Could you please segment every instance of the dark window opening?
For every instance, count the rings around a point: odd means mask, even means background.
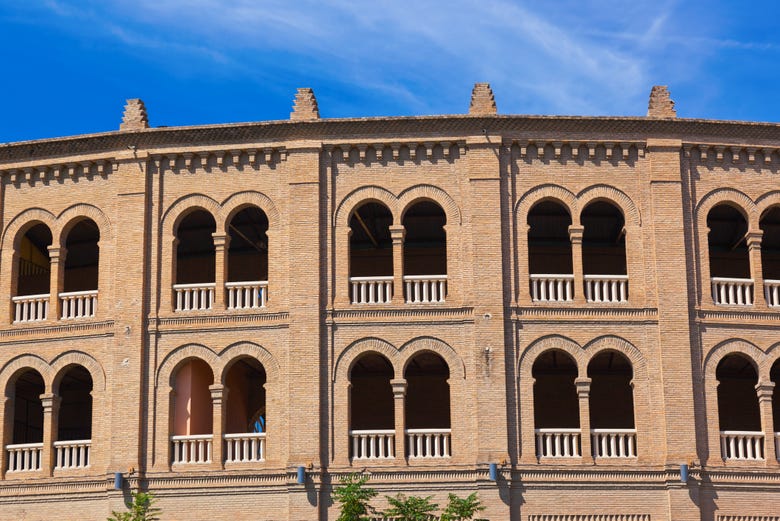
[[[93,387],[93,382],[90,374],[83,366],[73,366],[63,377],[59,386],[59,395],[61,399],[59,411],[57,441],[88,440],[92,438],[92,415],[93,403],[91,394]]]
[[[620,210],[612,204],[604,201],[598,201],[588,205],[583,211],[581,217],[581,222],[584,229],[582,246],[583,266],[583,274],[588,275],[626,275],[625,226],[624,218]]]
[[[405,377],[407,384],[405,400],[405,421],[407,429],[449,429],[451,424],[450,397],[450,390],[447,381],[449,377],[449,369],[445,361],[438,355],[429,352],[425,352],[417,355],[410,360],[405,370]]]
[[[780,207],[771,207],[762,217],[759,224],[763,234],[761,245],[762,264],[763,276],[765,280],[771,280],[780,281]]]
[[[268,281],[268,239],[267,235],[269,224],[266,214],[257,207],[248,207],[235,214],[228,227],[230,241],[228,255],[228,282]]]
[[[737,278],[751,279],[749,256],[745,236],[747,232],[747,222],[741,213],[735,208],[726,204],[720,204],[711,209],[707,217],[707,225],[710,231],[708,237],[710,265],[710,273],[712,277]]]
[[[631,363],[623,354],[613,351],[605,351],[593,358],[588,366],[588,375],[591,379],[590,394],[590,415],[591,429],[631,429],[635,428],[634,419],[634,413],[633,390],[631,386],[633,375]]]
[[[528,214],[527,222],[529,226],[528,237],[528,261],[530,274],[573,274],[571,243],[569,235],[569,227],[571,223],[571,217],[565,208],[557,202],[551,201],[542,201],[534,206]]]
[[[226,408],[226,433],[262,433],[266,432],[267,415],[266,410],[266,392],[264,387],[266,383],[266,373],[261,363],[255,359],[249,358],[243,358],[232,365],[225,378],[225,385],[228,390]]]
[[[378,354],[370,353],[360,357],[354,364],[350,373],[351,390],[350,395],[351,430],[391,430],[395,428],[394,413],[394,398],[390,381],[394,375],[392,366],[386,358]]]
[[[90,219],[83,219],[73,227],[67,236],[65,247],[67,251],[64,268],[63,292],[68,292],[98,290],[98,282],[99,250],[98,244],[100,237],[99,229],[95,222]]]
[[[389,228],[393,220],[392,214],[384,205],[371,202],[361,206],[354,211],[350,220],[350,277],[393,276],[392,243]]]
[[[746,431],[757,432],[762,430],[756,387],[758,376],[756,370],[752,362],[745,357],[737,354],[732,354],[723,358],[718,365],[716,372],[716,377],[719,383],[717,388],[720,431]]]
[[[532,369],[532,373],[534,380],[534,424],[536,429],[578,429],[580,425],[578,396],[574,382],[578,373],[575,361],[565,352],[558,350],[551,350],[543,353],[536,360]]]
[[[20,241],[18,255],[18,275],[17,296],[45,294],[50,293],[50,260],[48,248],[52,243],[52,233],[45,224],[36,224],[27,231]]]
[[[36,371],[32,369],[27,369],[17,379],[15,383],[12,444],[43,443],[43,408],[40,396],[46,392],[42,376]]]
[[[211,214],[203,210],[195,210],[185,217],[178,226],[176,235],[179,242],[176,251],[177,259],[176,284],[212,283],[215,281],[215,249],[213,235],[216,229],[216,222]]]
[[[404,275],[447,275],[446,234],[444,228],[446,221],[446,215],[438,204],[428,201],[421,201],[408,209],[403,218],[403,225],[405,229],[404,250]]]

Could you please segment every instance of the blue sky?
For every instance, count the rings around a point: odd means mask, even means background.
[[[230,0],[0,0],[0,57],[2,61],[0,143],[118,129],[125,98],[140,97],[145,101],[153,127],[287,119],[296,87],[313,87],[323,118],[466,113],[473,82],[490,82],[501,114],[644,115],[651,85],[668,84],[680,117],[780,122],[780,4],[775,1],[624,1],[414,0]]]

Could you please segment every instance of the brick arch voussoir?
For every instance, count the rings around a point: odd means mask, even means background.
[[[51,366],[44,360],[37,356],[29,354],[26,354],[15,357],[7,362],[0,371],[0,389],[4,390],[5,396],[9,396],[11,383],[15,383],[15,377],[19,375],[23,370],[30,369],[36,370],[43,378],[45,392],[49,392],[52,388],[53,372]]]
[[[160,365],[157,372],[155,381],[157,387],[171,387],[171,379],[177,368],[185,361],[189,359],[199,359],[208,364],[212,371],[215,382],[219,374],[220,360],[217,354],[208,347],[198,344],[188,344],[179,347],[169,353]]]
[[[759,381],[769,382],[771,380],[770,375],[772,367],[776,364],[780,362],[780,342],[773,344],[768,350],[767,348],[765,358],[759,368]],[[780,388],[780,382],[778,382],[778,388]],[[780,393],[780,390],[776,391]]]
[[[565,188],[558,185],[547,184],[535,187],[525,193],[515,205],[515,217],[518,224],[526,224],[528,213],[538,203],[547,200],[554,200],[562,204],[568,211],[572,220],[572,224],[576,224],[575,219],[578,219],[578,202],[576,196],[570,191]]]
[[[365,202],[377,201],[387,206],[392,215],[395,225],[398,218],[398,200],[395,195],[384,188],[377,186],[371,185],[356,189],[344,198],[337,209],[334,218],[334,226],[349,227],[349,219],[353,210]]]
[[[94,391],[105,391],[106,380],[105,373],[101,364],[91,356],[83,352],[77,351],[70,351],[59,355],[52,361],[51,366],[54,376],[52,384],[52,391],[56,393],[58,392],[60,382],[69,368],[76,365],[84,367],[90,374]]]
[[[586,362],[585,353],[581,346],[572,339],[559,335],[550,335],[535,340],[523,351],[518,362],[517,378],[531,377],[533,365],[540,355],[551,350],[560,350],[570,355],[574,360],[577,365],[579,377],[586,375]]]
[[[101,240],[112,238],[112,227],[109,219],[100,209],[92,205],[81,203],[72,206],[60,213],[55,224],[56,230],[52,232],[54,237],[58,237],[58,244],[64,246],[68,234],[76,224],[85,218],[92,220],[98,227]]]
[[[702,229],[707,228],[707,217],[711,209],[719,204],[726,203],[740,210],[747,221],[749,230],[758,229],[758,214],[756,205],[752,199],[744,193],[738,190],[731,188],[720,188],[712,191],[707,194],[701,199],[697,205],[694,213],[698,226]]]
[[[52,234],[52,240],[55,241],[56,217],[50,212],[41,208],[31,208],[22,212],[13,218],[6,227],[3,235],[2,246],[3,250],[10,251],[18,249],[22,234],[20,232],[31,226],[34,223],[40,222],[46,225]]]
[[[182,219],[191,211],[198,209],[202,209],[208,211],[216,221],[216,232],[219,233],[225,232],[219,228],[224,221],[222,207],[218,202],[211,198],[202,194],[192,194],[181,197],[168,208],[162,218],[163,226],[163,232],[171,237],[175,236],[175,231]]]
[[[398,198],[398,206],[401,210],[398,216],[399,223],[403,221],[403,217],[409,208],[422,200],[429,200],[434,202],[442,208],[445,213],[448,224],[460,225],[462,223],[460,210],[454,199],[444,190],[436,186],[424,184],[411,187],[403,191]]]
[[[586,365],[589,365],[592,360],[601,353],[608,351],[613,351],[618,352],[625,356],[632,366],[633,378],[635,379],[639,376],[645,377],[647,368],[645,359],[640,350],[630,342],[620,337],[610,335],[597,338],[589,342],[584,348],[586,356]]]
[[[623,214],[626,227],[637,227],[641,226],[641,216],[637,207],[629,196],[617,188],[609,185],[600,184],[589,187],[581,191],[577,196],[579,213],[577,219],[581,223],[581,215],[588,205],[593,202],[601,200],[609,202],[615,205]]]
[[[465,379],[466,374],[464,362],[454,349],[447,343],[439,339],[432,337],[418,337],[405,343],[400,349],[402,364],[401,372],[397,377],[402,377],[405,373],[406,368],[409,362],[418,354],[424,352],[431,352],[440,356],[447,364],[449,368],[451,378]]]
[[[756,204],[756,216],[760,219],[766,211],[773,207],[780,207],[780,191],[773,191],[762,195],[757,199]],[[758,221],[756,223],[758,226]]]
[[[354,342],[344,349],[336,361],[333,374],[333,381],[345,382],[349,380],[349,376],[353,363],[361,356],[367,353],[376,353],[381,355],[388,359],[393,367],[394,373],[394,378],[399,378],[402,373],[399,361],[400,356],[397,348],[392,344],[384,340],[373,337],[360,339]]]
[[[761,369],[766,366],[766,353],[753,343],[742,339],[734,338],[721,342],[709,351],[705,358],[703,366],[705,379],[716,382],[716,372],[718,364],[727,356],[733,354],[741,354],[753,363],[760,382],[762,377]]]
[[[215,369],[215,382],[218,381],[224,385],[227,374],[234,363],[243,358],[251,358],[256,360],[261,363],[265,371],[267,381],[276,381],[280,376],[280,368],[278,363],[274,356],[266,349],[260,345],[250,342],[239,342],[226,347],[219,355],[219,366]]]
[[[280,224],[280,215],[278,210],[270,197],[260,192],[252,191],[246,191],[234,194],[227,198],[221,205],[221,209],[224,220],[222,226],[226,231],[230,222],[239,211],[251,206],[255,206],[264,212],[269,222],[269,229],[278,227]]]

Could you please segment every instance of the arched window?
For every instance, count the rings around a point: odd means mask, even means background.
[[[578,398],[574,382],[578,373],[576,363],[569,354],[561,350],[554,349],[542,353],[535,361],[532,368],[532,375],[534,379],[534,423],[536,435],[538,457],[579,457],[581,453],[580,437],[581,435]]]
[[[256,206],[249,206],[240,211],[233,217],[228,225],[228,231],[230,239],[227,260],[228,264],[226,288],[227,292],[227,309],[248,309],[265,307],[268,293],[268,230],[269,224],[266,214]]]
[[[778,359],[772,366],[770,373],[770,379],[775,385],[772,397],[773,423],[773,430],[775,434],[780,433],[780,359]]]
[[[215,277],[215,248],[213,234],[216,229],[216,223],[213,216],[205,210],[194,210],[183,219],[176,230],[177,245],[176,250],[176,268],[174,289],[175,297],[175,311],[182,311],[211,309],[213,305]]]
[[[199,359],[190,359],[182,364],[175,373],[173,382],[172,429],[173,463],[207,463],[211,461],[211,455],[213,420],[212,400],[209,386],[213,384],[213,373],[208,364]]]
[[[766,211],[762,217],[759,224],[763,234],[761,245],[762,271],[765,289],[765,296],[767,305],[775,307],[780,305],[780,207],[774,206]]]
[[[48,247],[52,245],[52,235],[50,229],[42,223],[38,223],[29,228],[24,234],[18,243],[17,258],[14,298],[14,322],[24,322],[44,320],[48,319],[48,313],[50,289],[50,259]]]
[[[265,436],[267,427],[266,394],[265,388],[266,374],[262,364],[254,358],[244,357],[232,364],[225,377],[225,386],[227,390],[225,433],[225,463],[238,462],[256,462],[265,460]]]
[[[591,380],[589,404],[591,431],[594,456],[611,458],[636,457],[636,436],[632,382],[633,372],[630,361],[622,354],[616,351],[604,351],[595,356],[588,365],[588,375]]]
[[[8,456],[8,472],[19,472],[40,470],[42,465],[43,431],[43,425],[44,417],[41,396],[45,391],[44,379],[35,369],[26,369],[18,375],[13,385],[13,419],[11,442],[6,448]]]
[[[439,355],[429,352],[423,352],[414,356],[407,364],[404,375],[407,385],[405,400],[405,417],[407,441],[407,453],[409,458],[451,457],[451,420],[449,379],[449,367]]]
[[[93,220],[84,218],[71,228],[65,241],[66,255],[64,269],[63,292],[60,296],[62,304],[62,319],[90,317],[94,316],[97,297],[99,274],[99,249],[98,245],[100,238],[99,228]]]
[[[722,358],[716,369],[719,425],[720,429],[722,454],[724,459],[764,459],[764,443],[756,386],[758,378],[756,369],[752,361],[743,355],[734,353]]]
[[[535,204],[529,212],[527,219],[528,228],[528,263],[530,278],[530,288],[533,301],[572,301],[574,294],[574,281],[571,243],[569,235],[569,228],[572,224],[571,217],[566,208],[557,201],[547,200]]]
[[[90,373],[82,366],[76,365],[69,368],[63,376],[59,384],[58,394],[60,398],[56,441],[55,446],[55,468],[63,469],[82,468],[89,466],[92,434],[92,395],[93,383]]]
[[[387,303],[392,299],[393,264],[392,243],[389,228],[394,218],[386,206],[375,202],[368,202],[355,209],[350,219],[350,287],[352,303],[362,304]]]
[[[724,203],[717,205],[710,210],[707,217],[710,274],[712,278],[712,289],[714,302],[718,304],[739,305],[753,305],[753,287],[750,271],[750,264],[747,246],[745,239],[748,227],[746,219],[741,212],[734,207]]]
[[[352,459],[383,459],[394,458],[395,450],[394,438],[395,434],[394,408],[394,398],[390,381],[394,375],[392,366],[386,358],[376,353],[366,353],[355,361],[350,372],[350,419],[351,455]]]
[[[581,213],[581,221],[584,229],[582,244],[582,258],[586,300],[590,302],[625,302],[628,298],[628,286],[625,241],[625,222],[622,212],[612,203],[605,201],[596,201],[589,204]]]
[[[446,294],[447,261],[446,234],[444,227],[446,223],[446,215],[439,205],[431,201],[421,201],[410,207],[405,213],[402,221],[405,231],[403,254],[404,282],[405,299],[407,303],[444,302]]]

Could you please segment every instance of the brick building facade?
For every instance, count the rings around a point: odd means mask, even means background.
[[[446,494],[480,492],[486,518],[543,521],[780,520],[780,398],[773,391],[780,375],[780,184],[780,125],[679,119],[665,87],[653,87],[647,117],[499,116],[489,85],[477,84],[468,115],[321,120],[313,91],[299,89],[290,121],[150,129],[143,102],[129,99],[119,132],[0,145],[0,387],[5,392],[0,414],[0,520],[102,520],[137,488],[153,490],[167,519],[293,520],[335,519],[330,486],[347,472],[371,472],[371,485],[383,495],[401,491],[446,501]]]

